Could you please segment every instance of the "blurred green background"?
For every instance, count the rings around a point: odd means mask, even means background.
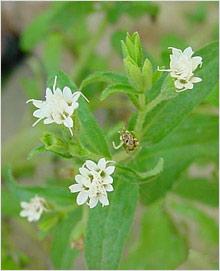
[[[31,149],[39,143],[39,138],[45,128],[42,124],[33,129],[31,125],[33,122],[32,111],[24,102],[30,98],[38,98],[43,96],[45,91],[47,75],[54,70],[62,70],[66,73],[77,83],[94,71],[101,70],[123,71],[123,66],[120,40],[124,38],[127,32],[139,32],[146,54],[155,66],[160,65],[169,66],[169,52],[167,47],[171,46],[183,49],[188,46],[196,50],[214,40],[218,40],[218,2],[137,2],[10,2],[1,2],[2,14],[2,169],[10,165],[17,180],[24,184],[39,184],[45,182],[56,182],[62,185],[69,183],[73,176],[71,161],[61,161],[55,156],[48,153],[27,161],[27,157]],[[183,231],[189,230],[187,236],[190,247],[188,256],[178,267],[178,269],[215,269],[218,265],[218,235],[217,231],[218,211],[218,189],[215,182],[210,193],[210,201],[206,205],[199,203],[200,198],[197,194],[198,208],[187,212],[183,210],[189,210],[188,202],[181,206],[168,195],[167,200],[168,208],[177,210],[174,219]],[[2,269],[52,269],[52,265],[48,257],[50,237],[41,236],[36,225],[30,225],[22,219],[15,215],[19,208],[10,200],[10,196],[2,181]],[[107,128],[118,122],[126,122],[134,109],[129,101],[121,94],[100,102],[98,98],[104,85],[100,83],[91,86],[86,89],[85,94],[91,101],[91,107],[101,125]],[[218,169],[216,164],[209,163],[202,165],[194,164],[188,169],[191,177],[199,181],[216,179]],[[203,107],[198,108],[201,112],[217,116],[218,110],[218,98],[215,94],[209,96]],[[85,264],[81,252],[74,265],[74,269],[85,269]],[[141,205],[137,212],[133,232],[139,231],[140,215],[143,211]],[[181,183],[189,177],[184,171],[180,178],[180,186],[176,188],[183,196],[188,194],[181,187]],[[160,223],[161,214],[154,210],[156,223]],[[169,231],[164,224],[164,242]],[[185,212],[187,219],[180,216]]]

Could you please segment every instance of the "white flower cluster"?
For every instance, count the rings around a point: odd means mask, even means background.
[[[43,212],[47,210],[45,206],[46,202],[44,198],[36,196],[29,201],[31,202],[26,202],[22,201],[20,204],[23,209],[20,213],[20,216],[23,217],[27,217],[27,220],[30,222],[34,221],[38,221],[40,218]]]
[[[115,163],[112,161],[106,161],[105,158],[101,158],[97,164],[91,160],[87,160],[79,170],[80,174],[75,176],[76,183],[70,186],[69,188],[72,193],[79,192],[76,200],[78,205],[83,205],[81,204],[87,203],[90,208],[94,208],[99,202],[104,206],[109,205],[109,201],[108,199],[107,192],[113,191],[113,185],[112,187],[113,179],[111,176],[112,175],[116,167],[108,164]]]
[[[165,71],[170,72],[171,77],[176,78],[175,82],[176,92],[180,92],[184,91],[188,89],[192,89],[194,83],[197,83],[202,81],[202,79],[198,77],[194,77],[194,72],[197,68],[198,66],[202,67],[202,57],[198,56],[196,56],[192,57],[192,56],[194,52],[193,52],[191,47],[187,47],[183,52],[179,49],[174,48],[172,47],[167,48],[172,50],[172,54],[170,56],[170,69],[160,69],[158,68],[159,71]]]
[[[73,125],[73,121],[71,117],[76,109],[77,109],[79,105],[78,100],[81,94],[88,102],[86,97],[79,91],[73,93],[69,87],[65,86],[62,91],[61,89],[56,87],[57,76],[56,75],[52,91],[49,87],[46,90],[46,97],[45,95],[46,101],[31,99],[26,102],[32,102],[38,109],[34,111],[33,116],[39,119],[32,125],[35,126],[39,121],[44,120],[44,124],[52,124],[50,123],[62,124],[69,129],[71,135],[73,135],[72,131]]]

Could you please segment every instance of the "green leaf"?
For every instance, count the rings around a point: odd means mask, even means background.
[[[62,36],[59,34],[55,33],[50,35],[49,35],[46,40],[44,46],[43,56],[43,60],[42,61],[48,74],[54,71],[58,71],[60,67],[61,58],[62,48]]]
[[[89,269],[116,269],[119,263],[120,258],[125,240],[128,235],[129,229],[132,222],[136,205],[138,194],[137,185],[133,183],[131,179],[125,174],[114,178],[116,184],[114,186],[114,192],[110,196],[110,205],[103,208],[100,206],[90,210],[85,243],[85,255],[87,263]]]
[[[133,62],[130,57],[128,57],[124,59],[124,65],[127,73],[128,79],[129,77],[129,82],[133,87],[139,91],[144,91],[144,86],[142,73],[141,68],[136,65],[137,64]]]
[[[45,213],[43,217],[40,220],[38,224],[39,229],[44,233],[48,233],[53,227],[55,227],[59,220],[59,215],[58,213],[50,212],[49,213]]]
[[[55,3],[44,12],[35,18],[30,25],[28,25],[22,35],[21,40],[21,48],[26,51],[30,51],[33,48],[46,37],[51,33],[60,32],[64,33],[75,24],[79,24],[81,20],[85,20],[85,16],[93,10],[92,3],[88,3],[86,4],[78,2],[74,3],[74,2],[59,2]]]
[[[116,31],[112,34],[111,39],[111,44],[113,48],[117,53],[118,55],[122,56],[121,47],[121,40],[124,40],[126,36],[126,31]]]
[[[185,222],[188,224],[194,222],[195,224],[196,230],[195,232],[194,230],[194,235],[196,231],[196,237],[206,243],[206,245],[212,246],[216,246],[217,248],[218,242],[218,225],[216,221],[210,216],[205,213],[204,211],[197,208],[190,202],[185,200],[172,200],[172,198],[170,202],[169,200],[168,207],[169,207],[171,212],[177,215],[183,219],[181,220]],[[207,252],[206,248],[205,251]]]
[[[56,186],[23,186],[18,184],[15,180],[13,176],[10,168],[6,168],[3,173],[3,176],[7,187],[12,196],[16,198],[17,201],[24,201],[29,200],[36,195],[44,197],[47,200],[56,204],[63,206],[68,205],[72,205],[73,203],[73,197],[69,192],[68,188],[61,188],[60,186],[54,187]]]
[[[78,110],[78,115],[81,126],[82,131],[81,132],[81,136],[82,134],[84,141],[81,143],[91,151],[95,153],[95,154],[102,155],[107,158],[108,157],[110,159],[111,155],[109,151],[106,139],[103,131],[100,127],[92,114],[89,109],[85,101],[81,101]],[[86,140],[86,144],[85,146],[85,142]]]
[[[183,176],[173,189],[174,192],[183,197],[186,198],[194,200],[208,204],[212,206],[218,206],[218,184],[216,181],[212,180],[208,180],[204,178],[195,178],[193,179],[186,176]]]
[[[159,12],[159,7],[157,4],[150,2],[144,2],[138,1],[136,2],[126,2],[126,5],[121,5],[121,3],[113,2],[109,6],[105,5],[104,8],[106,8],[107,16],[109,22],[111,23],[115,23],[119,20],[122,15],[127,15],[131,17],[133,19],[138,19],[143,16],[148,15],[152,18],[155,19]]]
[[[29,99],[30,98],[37,99],[39,97],[40,93],[39,88],[40,90],[40,85],[38,81],[33,79],[27,78],[22,78],[21,83],[23,90],[24,88],[25,93]]]
[[[142,215],[141,231],[138,243],[133,251],[129,253],[125,260],[121,268],[126,269],[139,269],[150,270],[154,269],[161,270],[175,269],[186,259],[188,254],[188,250],[187,245],[184,239],[178,232],[171,220],[164,209],[161,203],[156,203],[150,206]]]
[[[138,67],[142,67],[143,61],[143,55],[140,38],[138,32],[136,32],[131,35],[128,32],[125,41],[126,42],[122,41],[122,48],[124,60],[128,58],[132,60],[133,64],[137,65]]]
[[[146,90],[150,90],[152,86],[153,72],[153,68],[151,62],[150,63],[149,59],[145,59],[145,61],[142,68],[142,76],[144,84],[144,89]]]
[[[71,234],[75,226],[81,217],[81,211],[82,210],[78,209],[76,211],[72,212],[58,224],[54,230],[53,234],[53,238],[51,246],[51,257],[54,267],[54,268],[63,270],[64,269],[72,269],[73,267],[73,263],[74,259],[78,254],[77,250],[71,248]]]
[[[94,83],[100,82],[113,83],[128,83],[128,82],[127,78],[123,75],[118,73],[112,72],[103,72],[99,71],[90,75],[85,79],[83,80],[81,84],[80,89],[84,89],[87,85]]]
[[[23,50],[28,51],[33,48],[36,44],[44,38],[47,34],[49,30],[50,22],[53,17],[55,12],[53,9],[49,9],[49,10],[45,12],[39,16],[26,28],[21,37],[21,41],[20,45]]]
[[[213,89],[217,82],[218,78],[218,43],[215,42],[201,49],[194,54],[203,58],[203,67],[197,70],[195,75],[202,78],[202,82],[195,84],[192,90],[187,91],[180,93],[173,99],[171,99],[160,104],[151,112],[147,115],[144,128],[145,134],[145,140],[148,144],[152,144],[158,142],[167,135],[182,121],[186,118],[193,109],[203,101],[206,96],[208,96]],[[212,72],[210,73],[210,69]]]
[[[45,152],[45,148],[44,145],[39,145],[41,146],[37,146],[32,149],[28,155],[27,159],[29,160],[33,158],[33,156],[37,155],[35,154],[41,154],[39,153]]]
[[[206,101],[210,103],[212,105],[216,107],[218,107],[219,103],[219,98],[218,83],[207,97]]]
[[[45,133],[41,139],[42,143],[44,144],[44,148],[45,150],[53,152],[65,158],[71,158],[72,156],[69,151],[69,149],[68,142],[63,141],[63,139],[59,137],[52,133]]]
[[[129,85],[127,84],[113,84],[111,85],[110,85],[104,89],[102,93],[100,98],[101,100],[101,101],[105,99],[109,96],[115,93],[122,93],[130,95],[136,95],[139,93],[136,90]]]
[[[153,166],[158,159],[158,157],[163,157],[164,161],[164,169],[158,177],[152,182],[141,185],[140,193],[142,201],[146,204],[148,204],[165,195],[167,191],[171,189],[173,185],[178,179],[180,173],[188,167],[190,163],[196,159],[205,159],[217,161],[218,154],[217,149],[218,151],[218,118],[214,116],[194,115],[186,120],[172,133],[159,143],[152,146],[147,146],[141,150],[133,162],[129,165],[139,172],[149,169]]]
[[[116,164],[116,167],[121,169],[126,170],[134,174],[135,178],[137,178],[138,176],[139,181],[137,181],[137,184],[143,184],[147,182],[152,181],[152,178],[156,176],[162,172],[164,166],[164,162],[163,158],[160,158],[155,166],[151,169],[147,171],[143,172],[138,172],[131,168],[123,165],[119,163]]]

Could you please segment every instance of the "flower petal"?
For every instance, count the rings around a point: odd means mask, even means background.
[[[22,201],[21,203],[20,201],[20,206],[23,208],[27,208],[29,205],[29,203],[27,202]]]
[[[73,121],[71,117],[67,117],[63,122],[66,127],[71,128],[73,127]]]
[[[63,93],[64,99],[68,100],[66,101],[71,101],[73,95],[71,89],[69,87],[65,86],[63,89]]]
[[[44,124],[50,124],[54,122],[54,121],[51,117],[47,117],[49,118],[44,119]]]
[[[98,170],[98,167],[95,162],[94,162],[90,160],[86,160],[85,164],[88,169],[93,170]]]
[[[172,54],[178,57],[181,55],[182,55],[182,51],[179,49],[173,47],[169,47],[167,48],[172,50]]]
[[[78,192],[82,190],[82,186],[79,184],[74,184],[70,186],[69,187],[69,188],[72,194],[73,193]]]
[[[54,93],[55,95],[59,96],[63,96],[62,90],[59,88],[57,88]]]
[[[113,191],[114,190],[112,185],[111,184],[107,184],[105,187],[105,190],[109,192]]]
[[[46,97],[45,95],[46,99],[47,99],[51,98],[53,95],[52,90],[49,88],[47,88],[46,91]]]
[[[82,183],[85,178],[85,177],[81,175],[77,175],[76,174],[75,179],[78,184],[82,184]]]
[[[34,106],[38,108],[41,108],[42,106],[45,102],[40,100],[35,100],[33,99],[32,101]]]
[[[183,52],[184,55],[190,58],[193,54],[194,53],[191,47],[187,47]]]
[[[110,175],[114,172],[115,168],[115,166],[110,166],[106,168],[105,171],[106,174]]]
[[[109,184],[113,183],[113,178],[110,176],[108,175],[104,177],[103,182],[105,184]]]
[[[176,88],[179,89],[180,89],[184,88],[184,84],[183,84],[178,80],[176,80],[175,83],[174,83]]]
[[[189,81],[185,84],[185,88],[188,89],[193,89],[193,83]]]
[[[92,197],[92,199],[91,197],[88,204],[90,208],[94,208],[98,203],[98,199],[96,197]]]
[[[78,91],[74,93],[72,99],[73,104],[74,103],[77,102],[81,94],[82,93]]]
[[[198,56],[196,56],[192,58],[192,71],[193,71],[200,65],[201,68],[202,62],[202,57]]]
[[[106,206],[109,205],[109,201],[107,195],[103,195],[99,197],[99,200],[102,204],[102,206]]]
[[[105,158],[101,158],[98,162],[98,167],[102,170],[104,170],[106,167],[106,162]]]
[[[21,218],[22,217],[25,217],[29,215],[29,211],[25,210],[22,210],[20,213]]]
[[[88,197],[88,192],[82,191],[77,195],[77,197],[76,201],[78,205],[82,205],[83,204],[87,201]]]
[[[202,81],[202,79],[198,77],[193,77],[190,81],[193,83],[197,83]]]
[[[37,109],[37,110],[33,112],[33,116],[39,118],[43,118],[45,116],[44,112],[40,109]]]
[[[90,171],[83,166],[84,167],[79,168],[79,170],[80,174],[87,177],[90,173]]]

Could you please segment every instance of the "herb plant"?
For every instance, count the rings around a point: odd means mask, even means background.
[[[74,172],[66,183],[49,183],[39,186],[26,186],[18,183],[9,167],[4,168],[5,185],[11,200],[15,202],[17,207],[11,211],[32,223],[37,223],[41,238],[50,238],[50,257],[55,269],[72,269],[74,260],[82,250],[88,269],[175,269],[195,251],[189,246],[187,220],[194,220],[200,230],[200,234],[216,246],[217,228],[215,222],[194,204],[195,200],[211,206],[216,206],[218,201],[216,175],[211,181],[192,180],[186,170],[195,161],[201,165],[212,162],[217,170],[217,128],[218,120],[216,116],[203,114],[201,103],[216,93],[218,78],[218,42],[212,42],[194,53],[191,47],[166,49],[170,54],[170,68],[166,63],[159,66],[151,61],[145,53],[138,32],[131,34],[127,33],[126,37],[121,43],[124,73],[99,70],[81,78],[81,73],[77,72],[76,81],[72,80],[72,75],[48,66],[48,77],[45,83],[45,99],[37,94],[29,98],[27,107],[32,107],[33,118],[37,119],[33,126],[41,125],[43,131],[38,145],[30,151],[28,158],[41,157],[49,152],[54,158],[65,163],[69,161]],[[130,101],[134,109],[127,122],[112,123],[109,127],[101,127],[91,110],[92,96],[87,94],[90,86],[104,86],[96,103],[111,101],[111,95],[121,95]],[[42,22],[55,18],[52,13],[57,12],[54,8],[47,16],[41,18]],[[26,35],[22,45],[27,48],[33,45],[27,40],[30,35]],[[43,31],[31,40],[35,43],[44,35]],[[134,235],[132,225],[139,226]],[[84,59],[81,59],[82,68]],[[141,216],[138,220],[137,213]]]

